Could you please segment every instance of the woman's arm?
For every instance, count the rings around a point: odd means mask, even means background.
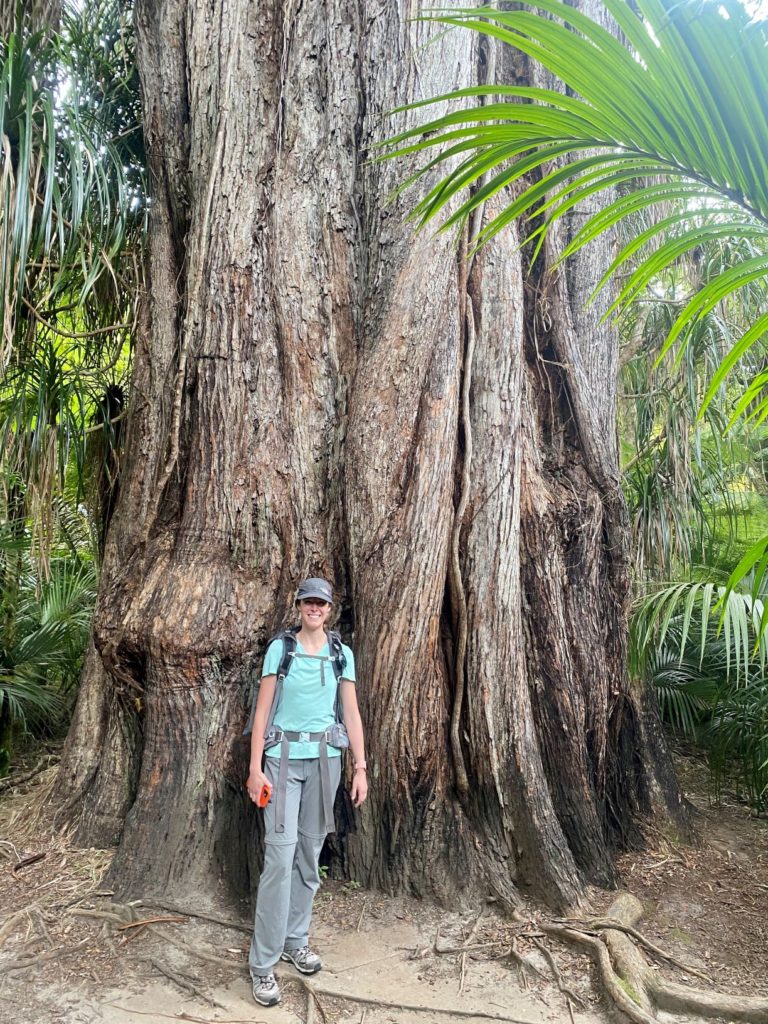
[[[262,759],[264,748],[264,735],[268,716],[274,699],[276,679],[275,674],[261,678],[252,727],[250,763],[249,776],[246,785],[250,799],[256,802],[263,785],[268,781],[262,770]]]
[[[359,807],[367,797],[368,786],[365,757],[365,751],[363,727],[357,701],[356,686],[352,681],[342,679],[340,684],[343,719],[349,737],[355,768],[350,793],[354,806]]]

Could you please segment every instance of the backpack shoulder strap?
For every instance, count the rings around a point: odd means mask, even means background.
[[[281,658],[277,668],[275,686],[275,692],[265,726],[265,738],[272,727],[282,696],[284,681],[290,670],[297,647],[297,641],[296,634],[299,630],[295,627],[284,630],[277,634],[274,640],[282,639],[283,648]]]
[[[266,723],[267,731],[271,727],[282,695],[283,682],[291,667],[297,644],[296,637],[297,628],[281,630],[268,641],[267,648],[275,641],[282,641],[282,654],[277,668],[275,693]],[[257,676],[254,683],[252,700],[250,712],[244,735],[249,735],[252,730],[261,678]]]
[[[340,681],[347,663],[343,651],[342,643],[340,634],[334,630],[329,630],[327,635],[333,670],[337,681]]]
[[[337,631],[328,630],[328,642],[332,665],[337,685],[336,695],[334,708],[335,714],[335,719],[337,723],[342,723],[343,719],[341,700],[341,696],[340,683],[347,663],[346,658],[343,652],[341,637]]]
[[[279,662],[276,675],[283,678],[287,675],[290,670],[297,647],[297,640],[296,638],[297,628],[293,627],[282,631],[277,634],[270,643],[276,640],[282,640],[283,648],[280,662]]]

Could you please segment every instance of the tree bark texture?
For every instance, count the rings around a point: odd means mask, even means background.
[[[59,24],[61,12],[61,5],[59,0],[25,0],[19,9],[18,0],[0,0],[0,39],[7,40],[8,36],[19,27],[18,13],[21,13],[21,24],[33,33],[46,29],[56,29]]]
[[[586,257],[558,277],[524,265],[513,228],[470,261],[455,237],[415,233],[405,219],[411,199],[391,198],[409,165],[372,162],[373,145],[419,118],[418,111],[385,116],[402,104],[478,83],[489,75],[489,43],[414,20],[420,6],[407,0],[138,1],[136,15],[147,146],[153,185],[149,294],[143,311],[119,499],[107,540],[92,648],[61,772],[59,798],[90,843],[121,843],[111,875],[122,891],[133,895],[205,893],[214,904],[257,879],[257,813],[244,798],[246,682],[269,637],[289,614],[296,585],[304,575],[327,574],[340,597],[341,628],[357,652],[360,701],[368,736],[371,796],[359,814],[344,806],[332,853],[348,876],[387,889],[450,897],[459,889],[489,891],[512,902],[520,885],[532,886],[559,907],[578,904],[585,879],[611,884],[611,847],[651,803],[638,723],[624,668],[627,597],[627,535],[615,437],[616,338],[581,306],[599,269]]]

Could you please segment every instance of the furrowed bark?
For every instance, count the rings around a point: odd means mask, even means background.
[[[153,184],[149,295],[142,311],[124,472],[107,543],[91,653],[62,769],[58,803],[77,816],[81,840],[120,843],[111,878],[122,894],[181,898],[191,884],[214,904],[255,882],[258,814],[244,799],[246,678],[288,612],[300,577],[324,573],[336,583],[343,630],[356,649],[372,794],[359,816],[347,806],[332,850],[341,870],[367,884],[448,898],[490,889],[510,903],[521,885],[532,885],[556,906],[573,907],[582,899],[584,878],[611,882],[610,847],[618,821],[628,834],[644,793],[640,764],[632,800],[622,800],[632,733],[615,708],[632,702],[623,669],[627,585],[626,528],[616,481],[614,339],[577,319],[585,278],[548,280],[540,267],[527,274],[515,229],[498,238],[468,267],[454,237],[412,233],[405,199],[389,200],[409,166],[371,163],[372,143],[414,122],[417,112],[384,117],[393,107],[472,84],[488,75],[488,56],[473,33],[439,33],[404,1],[330,0],[206,5],[200,0],[140,0],[136,13],[148,150]],[[465,598],[464,695],[456,699],[456,587]],[[450,544],[458,525],[459,577],[448,587]],[[594,354],[609,353],[598,374]],[[458,709],[453,747],[449,723]]]

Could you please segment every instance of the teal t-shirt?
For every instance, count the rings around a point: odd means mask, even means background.
[[[297,639],[296,655],[284,680],[281,698],[274,719],[274,725],[285,731],[298,732],[321,732],[334,724],[337,683],[330,657],[330,652],[327,642],[317,656],[306,655]],[[283,652],[283,640],[278,638],[267,649],[261,677],[276,675]],[[293,759],[318,758],[319,742],[299,741],[289,743],[289,757]],[[349,646],[341,645],[346,662],[342,678],[356,682],[354,656]],[[268,757],[280,758],[280,746],[276,745],[265,751]],[[342,751],[329,745],[328,756],[340,756]]]

